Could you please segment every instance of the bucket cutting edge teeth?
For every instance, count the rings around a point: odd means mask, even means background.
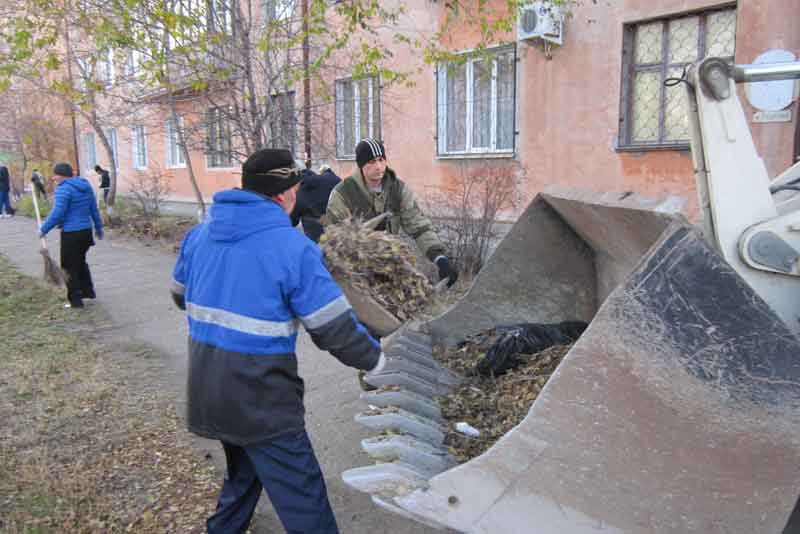
[[[418,439],[437,447],[442,445],[445,434],[440,425],[436,422],[395,407],[356,414],[355,421],[364,426],[380,431],[397,431],[414,436]]]

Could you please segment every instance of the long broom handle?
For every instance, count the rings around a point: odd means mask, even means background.
[[[35,188],[32,192],[32,197],[37,223],[37,233],[39,228],[41,228],[41,217],[38,204],[37,195]],[[42,249],[47,249],[46,241],[44,237],[40,237]]]

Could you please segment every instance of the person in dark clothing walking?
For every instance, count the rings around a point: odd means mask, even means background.
[[[298,373],[296,345],[301,323],[315,344],[349,366],[378,373],[386,362],[380,346],[357,320],[345,296],[326,269],[319,248],[292,227],[289,215],[294,208],[300,176],[291,152],[284,149],[263,149],[252,154],[242,166],[242,188],[216,192],[207,221],[191,229],[183,240],[173,275],[172,298],[186,312],[189,326],[189,363],[187,391],[187,426],[194,434],[222,441],[228,467],[216,511],[206,522],[209,534],[246,532],[262,490],[266,491],[287,533],[335,534],[339,531],[328,498],[324,478],[304,426],[304,384]]]
[[[99,188],[103,191],[103,199],[104,205],[107,205],[107,200],[110,188],[110,175],[108,170],[103,169],[100,165],[96,165],[94,169],[100,176]]]
[[[32,174],[31,181],[34,186],[34,194],[38,191],[39,195],[43,197],[44,200],[47,200],[47,195],[46,190],[44,184],[44,180],[43,176],[39,173],[38,169],[34,169]]]
[[[328,200],[331,191],[342,180],[327,166],[321,170],[321,174],[317,174],[310,170],[301,170],[301,183],[295,206],[291,214],[291,220],[293,227],[301,222],[305,234],[317,244],[323,232],[323,227],[319,219],[326,213]]]
[[[15,211],[11,206],[10,199],[10,177],[8,168],[5,166],[0,166],[0,218],[6,218],[14,215]]]
[[[61,267],[67,272],[67,307],[82,308],[84,298],[92,299],[96,296],[86,256],[89,248],[95,244],[92,235],[93,224],[97,239],[103,239],[104,231],[92,186],[87,180],[79,176],[73,176],[73,168],[67,163],[58,163],[53,167],[54,179],[58,184],[55,191],[55,204],[50,214],[40,227],[41,238],[56,226],[61,227],[60,254]]]

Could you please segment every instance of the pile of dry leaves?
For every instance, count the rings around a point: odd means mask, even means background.
[[[440,399],[443,416],[447,424],[445,443],[453,457],[460,462],[465,462],[485,452],[501,437],[522,421],[549,378],[572,346],[553,346],[534,355],[520,355],[523,364],[498,377],[484,377],[470,373],[477,360],[482,357],[491,345],[492,335],[481,337],[481,343],[466,343],[462,347],[449,349],[437,348],[434,355],[445,366],[467,377],[465,381],[447,396]],[[457,422],[465,422],[481,432],[479,437],[469,437],[455,430]]]
[[[385,232],[364,229],[360,221],[349,220],[339,224],[327,226],[320,243],[328,269],[339,283],[348,283],[356,290],[371,297],[390,313],[403,322],[415,317],[427,304],[433,293],[433,287],[428,279],[416,268],[416,255],[409,245],[400,238]]]

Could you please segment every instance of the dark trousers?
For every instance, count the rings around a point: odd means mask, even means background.
[[[104,205],[107,205],[107,200],[109,193],[109,188],[102,188],[103,194],[103,201]]]
[[[95,293],[89,267],[86,261],[86,255],[90,247],[94,245],[91,229],[68,232],[61,231],[60,260],[61,266],[67,275],[67,297],[72,306],[82,306],[82,298],[95,298]]]
[[[282,437],[261,445],[242,447],[223,442],[227,465],[227,472],[215,513],[207,521],[207,532],[224,534],[243,533],[247,530],[263,487],[266,491],[287,534],[338,534],[338,528],[328,498],[323,476],[306,431]]]
[[[10,196],[9,191],[0,191],[0,214],[4,213],[8,215],[13,215],[14,211],[11,206],[10,201]]]

